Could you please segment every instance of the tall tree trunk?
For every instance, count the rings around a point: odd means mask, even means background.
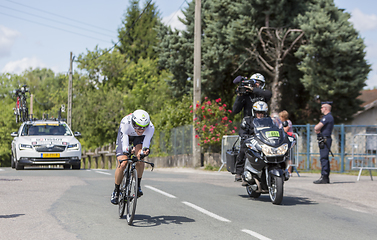
[[[273,79],[271,87],[272,95],[270,106],[270,112],[272,113],[277,112],[275,113],[279,112],[279,105],[281,97],[280,86],[279,78],[280,72],[280,67],[279,60],[276,60],[276,63],[274,69]]]

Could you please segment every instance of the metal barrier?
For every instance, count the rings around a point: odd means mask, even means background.
[[[239,135],[224,135],[222,139],[221,150],[221,162],[222,164],[218,171],[221,171],[222,167],[226,164],[226,151],[232,149],[234,145],[234,144],[237,140],[235,147],[239,149],[240,145],[240,139]]]
[[[299,135],[297,133],[293,133],[293,137],[294,136],[296,140],[296,144],[290,149],[290,166],[292,166],[292,168],[296,173],[299,177],[300,176],[297,169],[298,165],[299,154],[299,150],[298,152],[300,142],[299,139]]]
[[[352,162],[352,169],[359,169],[359,173],[358,176],[357,181],[359,181],[361,174],[363,170],[369,170],[371,180],[373,180],[372,174],[371,170],[376,170],[377,168],[376,160],[377,142],[377,134],[357,134],[353,136],[352,143],[352,158],[350,159]]]

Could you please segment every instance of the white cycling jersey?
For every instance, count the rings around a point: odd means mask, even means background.
[[[117,154],[118,152],[119,147],[121,147],[122,153],[130,151],[129,150],[129,146],[130,144],[129,137],[144,137],[143,143],[142,145],[142,149],[147,148],[149,148],[154,132],[154,126],[151,121],[150,123],[141,136],[138,135],[132,125],[131,119],[132,115],[130,114],[122,118],[118,132],[117,143]]]

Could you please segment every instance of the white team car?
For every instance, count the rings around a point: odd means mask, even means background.
[[[82,135],[78,132],[73,133],[69,127],[65,122],[57,120],[35,120],[22,123],[18,131],[10,134],[14,138],[12,142],[12,150],[11,167],[20,170],[24,169],[24,166],[47,165],[63,165],[64,169],[69,169],[71,165],[73,169],[80,169],[81,159],[81,143],[75,138]]]

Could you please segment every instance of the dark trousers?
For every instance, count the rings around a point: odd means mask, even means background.
[[[329,154],[332,142],[332,139],[328,137],[324,148],[322,149],[320,149],[320,153],[321,171],[321,175],[326,176],[328,177],[330,174],[330,167]]]
[[[245,152],[247,147],[246,146],[244,143],[244,141],[241,137],[240,148],[240,150],[238,155],[236,159],[236,174],[243,174],[244,170],[245,160]]]

